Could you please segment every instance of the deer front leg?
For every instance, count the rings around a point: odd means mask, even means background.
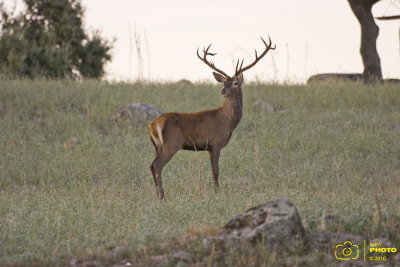
[[[171,159],[178,150],[179,149],[172,149],[164,148],[156,158],[153,163],[151,168],[152,170],[153,176],[156,186],[156,188],[158,196],[161,200],[165,200],[163,187],[162,186],[162,181],[161,176],[162,170],[164,167]]]
[[[215,187],[218,189],[219,187],[218,177],[219,175],[219,163],[218,165],[220,153],[220,148],[214,148],[209,151],[209,152],[211,163],[213,178]]]

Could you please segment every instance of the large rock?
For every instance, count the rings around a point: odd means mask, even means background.
[[[222,234],[218,236],[210,237],[207,239],[203,240],[203,244],[208,245],[215,242],[219,244],[223,242],[233,245],[253,245],[262,244],[280,249],[291,248],[304,245],[304,240],[305,232],[295,205],[289,200],[285,198],[281,198],[268,202],[250,209],[232,219],[224,226]]]
[[[315,83],[317,82],[326,83],[342,81],[354,81],[358,82],[363,80],[363,74],[359,73],[323,73],[321,74],[311,75],[307,81],[307,84]],[[396,84],[400,83],[400,79],[392,78],[389,78],[381,80],[386,84],[387,83],[392,84]]]
[[[134,123],[146,123],[150,121],[164,113],[164,112],[157,108],[152,106],[140,103],[132,103],[128,105],[119,109],[116,113],[112,118],[114,121],[128,120],[132,121]]]
[[[317,82],[328,82],[347,81],[362,81],[363,75],[359,73],[324,73],[320,74],[313,75],[307,80],[307,84]]]
[[[302,239],[304,236],[304,229],[301,222],[301,219],[294,204],[289,200],[285,198],[281,198],[268,202],[252,208],[230,220],[224,227],[224,233],[222,234],[232,237],[241,238],[253,244],[261,242],[266,244],[273,245],[287,241],[293,241],[296,239]]]

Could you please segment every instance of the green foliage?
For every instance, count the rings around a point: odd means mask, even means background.
[[[59,78],[72,77],[78,73],[84,77],[99,78],[104,74],[104,64],[111,59],[110,50],[112,45],[95,32],[91,37],[84,31],[82,23],[84,11],[79,0],[24,0],[26,7],[26,11],[22,13],[7,12],[2,3],[0,9],[2,18],[0,22],[1,27],[0,46],[0,72],[7,75],[19,77],[42,77]]]
[[[231,218],[249,208],[282,196],[290,198],[297,206],[306,229],[315,231],[320,223],[320,217],[323,211],[340,216],[344,221],[344,231],[371,237],[374,233],[375,195],[382,201],[382,226],[393,226],[399,221],[400,207],[400,96],[398,85],[366,86],[354,83],[301,86],[271,85],[244,85],[244,114],[228,145],[222,151],[220,161],[220,191],[216,193],[213,187],[208,153],[179,151],[163,171],[163,180],[167,201],[161,204],[157,198],[149,167],[154,155],[154,149],[148,137],[146,125],[118,124],[109,120],[119,108],[131,102],[139,102],[153,105],[163,110],[188,112],[217,107],[222,102],[217,85],[201,84],[182,86],[174,84],[111,84],[87,81],[81,84],[73,81],[23,81],[1,80],[0,99],[0,264],[29,265],[36,260],[51,262],[50,266],[65,265],[59,262],[72,255],[93,254],[109,246],[123,246],[136,247],[149,239],[158,240],[187,233],[188,229],[219,228]],[[287,112],[265,113],[258,110],[252,105],[257,98],[281,107]],[[221,254],[217,257],[233,257],[226,261],[237,260],[235,253]],[[64,144],[74,138],[77,144],[64,150]],[[311,264],[308,266],[329,266],[325,264]]]

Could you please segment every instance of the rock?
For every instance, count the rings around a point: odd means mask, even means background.
[[[304,231],[299,214],[298,213],[295,205],[289,200],[285,198],[281,198],[274,200],[250,209],[230,220],[224,227],[224,235],[231,237],[243,238],[253,244],[261,242],[267,245],[274,245],[288,242],[292,242],[299,239],[301,240],[304,236]]]
[[[190,81],[186,79],[182,79],[178,81],[175,83],[178,87],[179,86],[186,87],[193,86],[193,83]]]
[[[242,246],[262,244],[284,250],[289,247],[300,246],[304,245],[304,231],[300,217],[294,204],[289,200],[285,198],[280,198],[250,209],[232,219],[224,226],[222,235],[211,237],[202,240],[204,245],[209,247],[211,243],[219,245],[225,243]]]
[[[328,82],[347,81],[354,81],[356,82],[363,81],[363,75],[360,73],[323,73],[321,74],[311,75],[307,81],[307,84],[319,82],[328,83]],[[386,84],[395,84],[400,83],[400,79],[392,78],[387,78],[382,81]]]
[[[253,104],[257,111],[266,112],[271,113],[276,112],[273,106],[270,104],[262,100],[256,100]]]
[[[307,84],[318,82],[323,82],[327,83],[328,82],[347,81],[362,81],[363,76],[359,73],[324,73],[320,74],[313,75],[307,80]]]
[[[117,121],[117,122],[123,120],[130,120],[134,123],[143,123],[148,122],[154,119],[164,113],[164,112],[157,108],[149,105],[138,103],[132,103],[128,105],[119,109],[116,113],[112,118],[112,120]]]
[[[262,100],[256,100],[253,104],[256,110],[256,111],[261,112],[272,113],[276,112],[283,113],[287,113],[290,111],[283,109],[283,105],[273,105]]]
[[[385,79],[382,81],[386,84],[388,83],[391,84],[396,84],[400,83],[400,79],[390,78],[386,79]]]

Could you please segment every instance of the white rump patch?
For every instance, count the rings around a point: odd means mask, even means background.
[[[164,145],[162,133],[162,131],[161,127],[158,125],[156,126],[159,139],[161,143],[161,145]]]

